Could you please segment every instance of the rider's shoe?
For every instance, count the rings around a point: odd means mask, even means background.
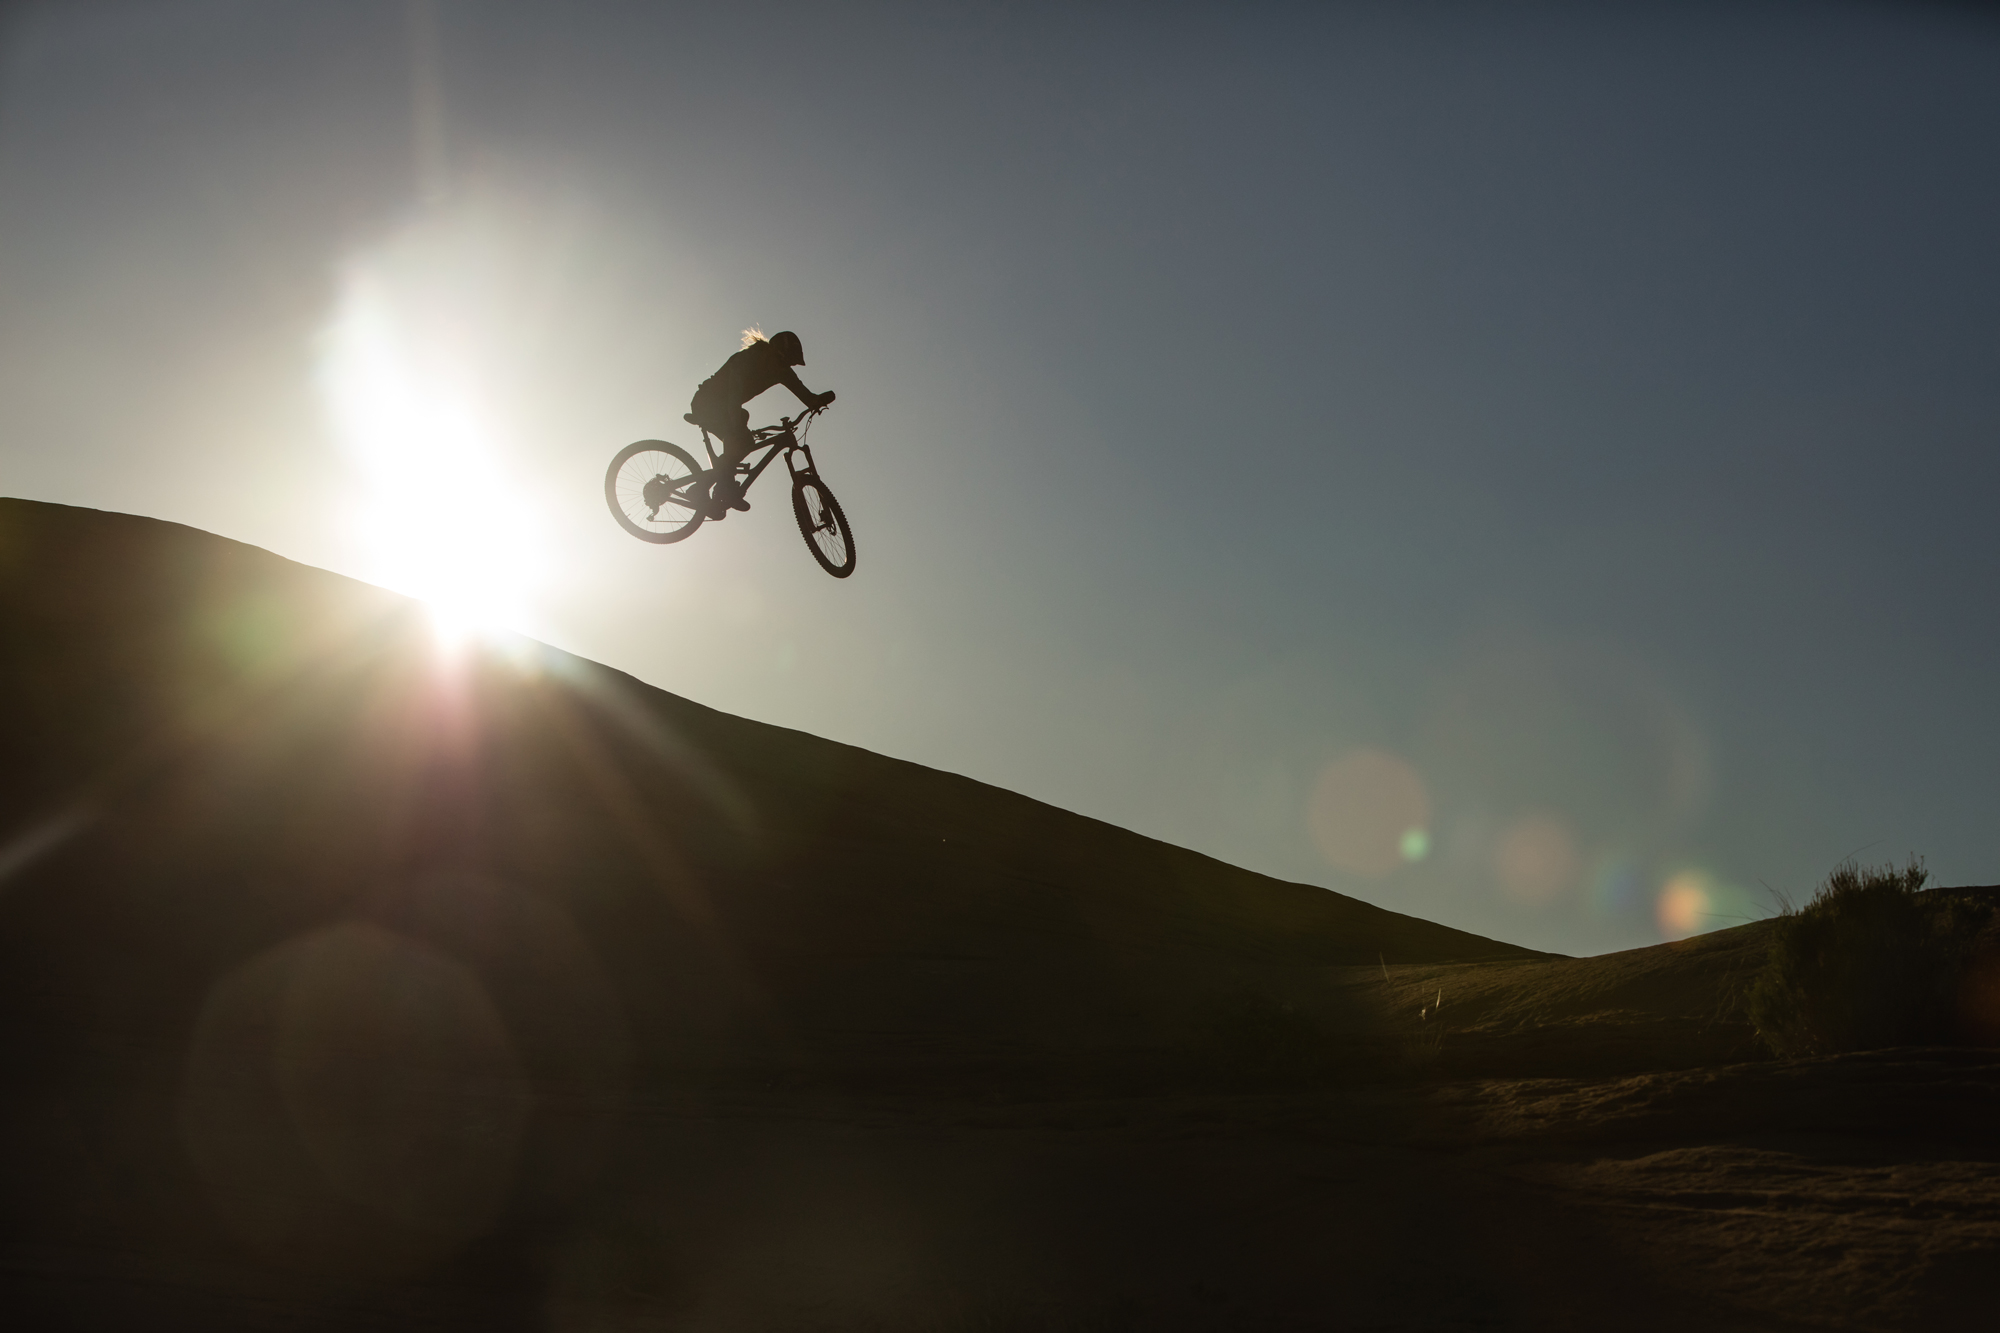
[[[750,507],[744,495],[742,486],[736,479],[726,477],[717,480],[712,486],[711,495],[715,510],[715,516],[720,517],[724,508],[731,508],[741,511],[747,511]]]

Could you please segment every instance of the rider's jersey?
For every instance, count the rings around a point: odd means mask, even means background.
[[[803,402],[811,402],[812,396],[791,367],[785,363],[771,343],[758,340],[730,357],[714,375],[703,381],[696,391],[693,404],[698,411],[705,406],[740,406],[776,385],[784,384]]]

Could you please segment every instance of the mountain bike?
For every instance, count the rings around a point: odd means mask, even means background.
[[[687,538],[706,521],[723,519],[731,510],[711,493],[726,471],[708,430],[689,413],[683,418],[700,430],[709,465],[703,469],[683,447],[661,440],[640,440],[618,451],[606,473],[605,496],[614,518],[629,534],[652,543],[673,543]],[[820,566],[836,579],[850,576],[856,564],[853,532],[837,500],[820,477],[804,435],[822,408],[813,408],[752,433],[752,446],[731,470],[744,495],[775,459],[782,457],[792,481],[792,507],[800,533]]]

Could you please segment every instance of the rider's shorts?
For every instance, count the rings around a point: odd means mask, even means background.
[[[698,390],[690,404],[690,413],[698,423],[721,438],[727,444],[740,449],[748,445],[750,434],[748,409],[743,406],[707,398]]]

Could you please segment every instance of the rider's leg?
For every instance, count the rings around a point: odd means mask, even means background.
[[[717,465],[721,474],[711,491],[713,498],[720,503],[741,510],[747,510],[749,505],[734,474],[735,467],[753,447],[747,408],[736,408],[730,413],[717,415],[719,419],[710,424],[710,429],[723,441],[723,451]]]
[[[724,414],[719,414],[716,424],[711,427],[723,442],[727,461],[732,465],[739,461],[752,449],[752,433],[749,426],[749,414],[747,408],[738,407]]]

